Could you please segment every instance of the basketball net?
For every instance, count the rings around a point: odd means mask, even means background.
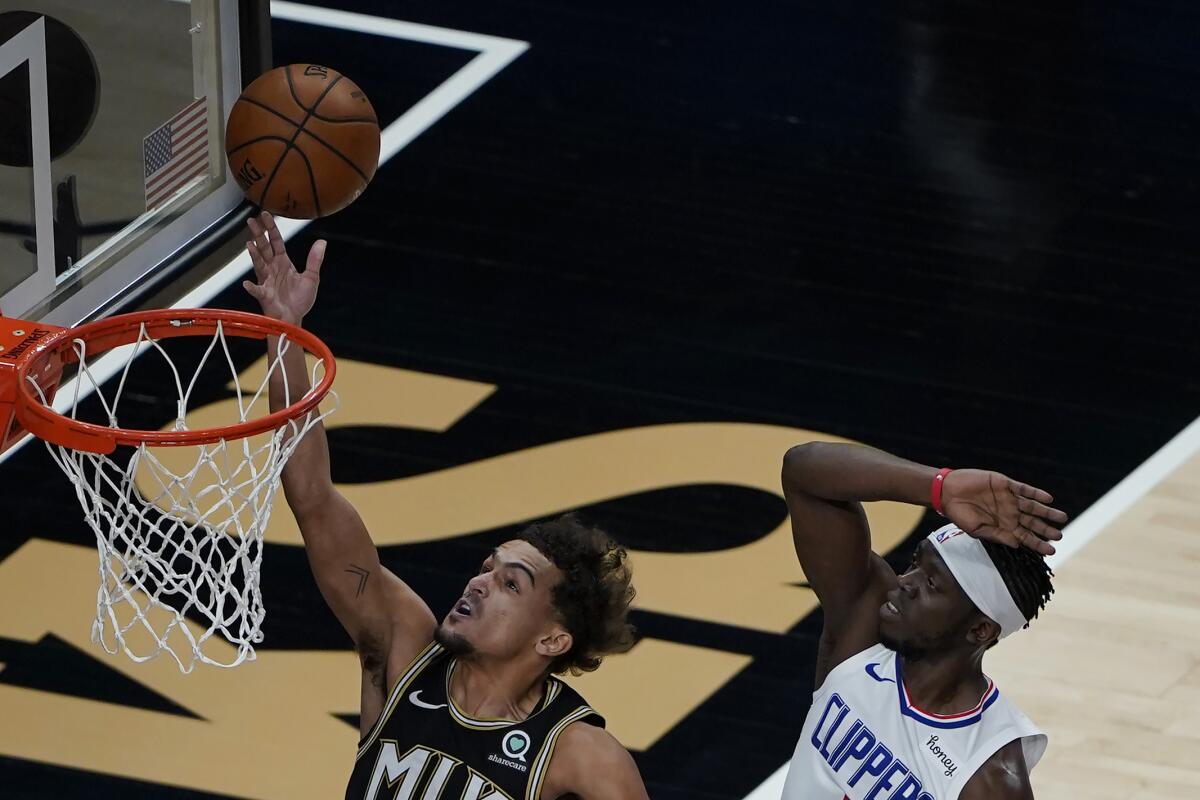
[[[91,637],[112,655],[122,650],[134,661],[145,662],[166,652],[186,674],[199,662],[229,668],[255,658],[254,646],[263,640],[262,628],[265,612],[260,585],[264,535],[284,465],[308,431],[337,407],[335,395],[327,410],[316,408],[258,435],[184,447],[156,447],[143,443],[101,454],[45,442],[52,457],[71,481],[99,550],[99,587]],[[177,414],[172,429],[186,432],[189,400],[205,365],[223,359],[230,372],[239,423],[264,415],[271,376],[284,373],[282,359],[293,343],[284,334],[262,380],[248,389],[242,386],[220,321],[194,373],[185,379],[170,355],[143,322],[114,387],[105,395],[104,378],[93,374],[85,339],[75,338],[70,345],[79,366],[70,407],[61,413],[73,421],[90,386],[112,428],[119,428],[120,406],[131,368],[140,352],[151,349],[139,362],[161,356],[173,376]],[[235,648],[231,656],[211,652],[225,647],[204,649],[207,641],[218,635]],[[319,358],[311,369],[313,387],[326,365]]]

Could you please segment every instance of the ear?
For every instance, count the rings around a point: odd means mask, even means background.
[[[573,644],[573,636],[560,626],[555,626],[552,630],[537,641],[535,649],[538,654],[553,660],[569,651]]]
[[[966,633],[967,639],[973,647],[988,646],[998,641],[1001,631],[1000,626],[988,617],[980,614],[968,628]]]

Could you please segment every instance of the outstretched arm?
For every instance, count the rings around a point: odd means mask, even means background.
[[[431,640],[436,622],[427,606],[407,585],[380,564],[377,551],[358,513],[335,488],[331,478],[328,442],[324,427],[319,421],[304,435],[282,473],[284,494],[300,528],[311,569],[323,597],[351,637],[372,683],[384,688],[391,680],[386,667],[401,668]],[[309,254],[304,272],[297,272],[287,255],[282,237],[270,215],[264,212],[260,218],[247,221],[252,237],[247,244],[258,282],[245,281],[243,287],[259,302],[265,315],[299,326],[315,301],[326,242],[316,241]],[[285,349],[281,366],[271,374],[269,392],[271,411],[279,410],[308,392],[310,384],[302,346],[293,344]],[[277,337],[268,338],[268,350],[272,364],[281,346]],[[364,707],[363,722],[369,726],[368,715]]]
[[[818,684],[833,665],[877,641],[877,612],[887,591],[896,584],[895,574],[871,549],[870,534],[861,502],[886,500],[927,506],[936,470],[865,446],[817,442],[790,448],[784,459],[782,482],[791,520],[796,551],[806,576],[821,603],[825,619],[817,676]],[[1048,540],[1061,538],[1061,532],[1054,526],[1066,521],[1066,515],[1046,505],[1053,500],[1049,494],[996,473],[977,470],[955,470],[946,477],[943,488],[943,509],[949,519],[973,536],[1050,553],[1054,551]]]

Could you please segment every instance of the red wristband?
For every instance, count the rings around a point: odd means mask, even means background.
[[[942,505],[942,493],[944,481],[947,475],[954,471],[950,468],[942,468],[933,478],[931,489],[931,504],[936,513],[941,516],[945,516]]]

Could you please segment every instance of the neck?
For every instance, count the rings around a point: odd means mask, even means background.
[[[900,656],[904,685],[912,704],[928,712],[939,714],[952,714],[970,709],[978,703],[988,685],[988,681],[982,671],[983,649],[971,651],[958,650],[927,655],[915,660]]]
[[[492,662],[476,657],[457,658],[449,688],[451,698],[461,711],[475,718],[521,721],[531,715],[545,693],[545,673],[541,665],[533,666],[512,662]]]

